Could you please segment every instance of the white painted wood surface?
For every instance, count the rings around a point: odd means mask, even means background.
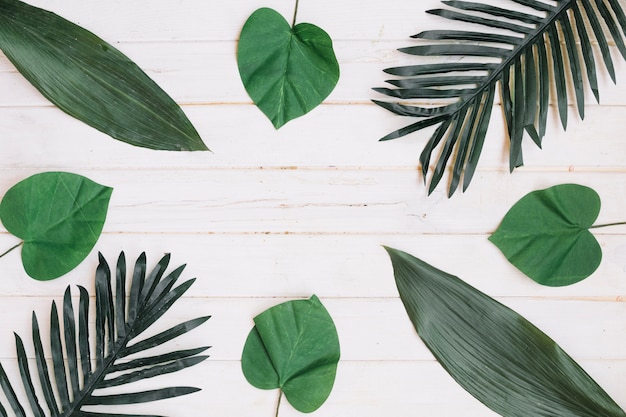
[[[118,142],[66,116],[43,99],[0,53],[0,195],[19,180],[37,172],[56,170],[75,172],[115,188],[104,232],[92,255],[74,271],[53,282],[36,282],[25,276],[17,250],[0,260],[0,360],[14,378],[17,374],[12,332],[29,335],[31,310],[38,312],[43,323],[52,300],[60,301],[65,286],[81,284],[92,291],[97,250],[113,263],[121,249],[132,259],[145,250],[152,265],[166,252],[171,252],[173,265],[188,263],[185,276],[199,279],[166,320],[170,322],[211,314],[209,322],[180,340],[179,346],[212,345],[210,360],[163,380],[203,388],[199,394],[131,408],[168,415],[273,416],[277,393],[251,388],[241,374],[239,358],[254,315],[284,300],[319,295],[336,321],[343,350],[335,388],[327,403],[313,416],[488,416],[495,415],[461,389],[434,360],[412,329],[396,293],[390,262],[381,244],[403,249],[463,279],[520,312],[553,337],[626,409],[626,226],[595,231],[605,254],[599,270],[586,281],[566,288],[540,288],[512,267],[487,239],[511,205],[529,191],[569,182],[591,185],[602,197],[601,223],[626,220],[626,143],[622,129],[626,111],[626,66],[613,48],[619,85],[601,77],[601,105],[588,101],[584,123],[571,111],[567,133],[561,130],[553,107],[543,151],[526,142],[525,165],[510,176],[500,108],[493,111],[492,125],[475,179],[467,192],[448,199],[443,187],[428,198],[416,165],[428,131],[383,144],[377,139],[409,122],[369,103],[371,98],[382,98],[370,89],[384,84],[383,68],[415,62],[394,49],[410,45],[409,35],[447,23],[423,12],[438,5],[437,0],[341,1],[301,1],[298,20],[318,24],[333,37],[342,73],[338,86],[321,107],[277,131],[250,102],[238,77],[235,52],[238,34],[247,17],[260,6],[272,7],[290,19],[294,1],[264,0],[219,2],[202,0],[30,0],[31,4],[49,9],[93,31],[126,53],[182,105],[213,153],[175,153],[148,151]],[[11,247],[17,240],[2,228],[0,248]],[[284,401],[280,415],[284,417],[299,415]],[[163,386],[158,377],[146,385]]]

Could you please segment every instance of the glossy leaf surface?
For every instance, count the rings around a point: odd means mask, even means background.
[[[62,172],[47,172],[34,175],[20,182],[7,191],[0,204],[0,219],[7,230],[24,241],[21,251],[24,267],[29,276],[38,280],[48,280],[56,278],[70,271],[83,261],[93,248],[101,233],[106,218],[109,202],[113,189],[99,184],[79,175]]]
[[[422,340],[447,372],[468,392],[492,410],[504,417],[599,417],[624,417],[626,414],[588,374],[550,338],[520,315],[459,279],[399,250],[386,248],[391,258],[398,290],[409,317]]]
[[[66,113],[116,139],[138,146],[153,149],[179,151],[207,150],[194,127],[177,104],[131,60],[111,45],[90,32],[53,13],[29,5],[17,0],[0,0],[0,48],[21,74],[50,101]]]
[[[626,18],[619,2],[612,0],[565,0],[554,2],[531,0],[502,0],[494,4],[456,0],[444,0],[446,8],[427,10],[429,14],[452,21],[448,29],[424,31],[411,37],[421,39],[419,45],[398,49],[404,53],[429,59],[415,65],[389,68],[384,71],[396,77],[387,81],[393,88],[374,88],[378,92],[403,101],[373,101],[378,105],[398,115],[414,117],[418,120],[385,136],[381,140],[395,139],[434,125],[438,125],[419,158],[425,182],[433,156],[433,169],[428,191],[433,192],[448,170],[452,172],[447,191],[450,197],[459,186],[465,191],[473,178],[488,129],[498,83],[509,142],[509,170],[523,165],[522,140],[526,133],[539,147],[546,130],[547,116],[551,96],[557,107],[562,127],[566,129],[569,97],[575,98],[575,106],[580,116],[584,119],[585,83],[589,85],[595,100],[599,100],[596,60],[600,55],[610,77],[615,81],[615,70],[608,46],[612,40],[626,59],[624,36],[626,32]],[[592,48],[590,38],[596,40],[599,48]],[[471,30],[455,30],[455,26],[466,28]]]
[[[339,66],[334,53],[331,39],[325,31],[314,25],[307,23],[299,23],[293,27],[277,12],[268,8],[260,8],[249,17],[240,34],[237,56],[239,70],[242,81],[251,99],[271,121],[276,129],[293,119],[306,114],[318,105],[331,93],[339,79]]]
[[[265,389],[281,389],[292,406],[302,412],[312,412],[319,408],[326,400],[330,394],[334,383],[340,352],[338,337],[334,323],[327,310],[315,295],[309,299],[289,301],[270,308],[254,318],[255,326],[247,337],[242,356],[242,370],[249,383],[258,388]]]
[[[509,261],[530,278],[543,285],[560,286],[572,284],[590,276],[598,267],[602,258],[601,247],[589,230],[599,214],[601,203],[598,194],[591,188],[574,184],[564,184],[529,193],[512,206],[505,216],[497,230],[488,239],[500,249]]]
[[[49,339],[45,344],[51,348],[51,367],[44,354],[42,335],[36,315],[32,314],[32,334],[36,369],[31,371],[31,353],[27,351],[21,337],[16,334],[17,359],[24,391],[28,400],[27,408],[21,404],[8,377],[0,364],[0,386],[8,401],[8,408],[1,404],[5,401],[0,398],[0,410],[12,409],[16,416],[33,415],[37,416],[92,417],[101,416],[138,417],[137,414],[120,413],[120,408],[111,406],[150,402],[197,392],[198,388],[181,386],[139,391],[126,392],[128,384],[175,372],[202,362],[207,356],[198,354],[209,348],[205,347],[156,354],[152,348],[157,348],[204,323],[210,317],[202,317],[184,322],[147,338],[137,340],[142,333],[166,313],[169,309],[191,286],[193,279],[174,287],[184,267],[180,267],[165,275],[169,260],[169,254],[162,258],[153,271],[146,275],[146,254],[140,255],[130,276],[130,294],[126,289],[126,256],[121,252],[113,275],[105,259],[101,256],[95,279],[95,326],[90,319],[90,296],[83,287],[79,287],[80,295],[77,306],[72,301],[70,287],[66,289],[60,314],[54,301],[51,308]],[[102,388],[121,387],[125,390],[109,395],[102,393]],[[82,409],[90,405],[102,406],[98,412]],[[132,360],[125,359],[134,354]],[[58,391],[58,398],[53,394]]]

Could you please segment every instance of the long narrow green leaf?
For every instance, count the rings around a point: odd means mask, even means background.
[[[79,327],[78,342],[83,380],[83,385],[87,384],[91,375],[91,359],[90,355],[88,318],[89,312],[89,297],[88,293],[84,287],[79,286],[80,299],[79,300]]]
[[[513,2],[527,6],[535,9],[542,12],[546,12],[550,13],[556,9],[548,4],[535,0],[512,0]]]
[[[426,88],[389,89],[387,88],[373,88],[374,91],[393,97],[404,99],[421,99],[444,98],[457,98],[470,95],[474,92],[474,88],[460,89],[448,89]]]
[[[67,381],[67,377],[65,369],[63,346],[62,347],[59,319],[56,303],[53,301],[51,309],[50,342],[54,373],[54,378],[60,399],[60,410],[64,410],[68,407],[70,402]]]
[[[14,334],[16,343],[18,366],[20,374],[26,394],[28,400],[32,411],[35,417],[45,417],[44,412],[39,403],[32,380],[28,364],[28,360],[22,340],[17,334]]]
[[[138,258],[134,267],[129,299],[128,318],[128,322],[130,323],[134,322],[137,316],[139,308],[139,295],[142,293],[145,280],[146,268],[146,256],[144,251]]]
[[[111,379],[105,380],[99,385],[100,388],[104,388],[123,385],[150,378],[178,371],[197,364],[208,358],[208,356],[194,356],[192,357],[178,360],[168,363],[145,368],[135,372],[127,373]]]
[[[411,125],[406,126],[391,133],[380,139],[378,141],[384,141],[396,139],[398,138],[438,123],[445,119],[445,117],[441,117],[437,118],[433,118],[422,120]]]
[[[547,70],[548,66],[548,61],[546,47],[543,42],[538,42],[536,45],[538,53],[539,65],[540,70],[539,77],[539,118],[538,122],[539,132],[539,137],[543,138],[545,134],[547,122],[547,116],[549,107],[550,85],[550,81],[549,74]]]
[[[454,165],[452,173],[452,178],[449,187],[448,197],[452,196],[456,190],[460,181],[466,159],[476,127],[480,119],[478,116],[481,109],[480,102],[481,101],[477,100],[473,104],[471,112],[466,122],[466,126],[462,135],[458,143],[456,153]]]
[[[466,123],[466,116],[470,108],[466,107],[458,113],[458,117],[455,121],[455,124],[450,133],[445,139],[442,150],[437,162],[429,187],[429,194],[433,192],[437,185],[440,181],[444,173],[447,162],[452,154],[454,147],[463,131]]]
[[[426,181],[428,168],[430,163],[430,159],[433,151],[437,146],[448,130],[450,126],[453,122],[456,123],[456,119],[452,118],[448,118],[438,127],[425,146],[420,156],[420,163],[422,167],[422,172],[425,183]]]
[[[585,102],[584,95],[584,87],[582,73],[580,66],[580,60],[572,27],[568,16],[566,14],[559,22],[563,33],[568,57],[569,55],[569,65],[572,77],[578,112],[581,119],[584,119],[584,106]]]
[[[510,154],[509,158],[510,172],[512,172],[518,163],[523,160],[522,155],[522,142],[526,119],[525,115],[526,99],[524,88],[524,81],[522,73],[522,64],[520,60],[517,60],[514,65],[514,76],[513,80],[514,92],[512,120],[512,124],[510,138]]]
[[[10,383],[2,365],[0,363],[0,385],[7,398],[12,409],[17,417],[26,417],[25,412],[17,397],[15,392],[10,384]]]
[[[480,115],[477,131],[470,150],[464,171],[463,186],[463,191],[465,191],[469,185],[476,169],[478,161],[485,139],[493,107],[493,103],[495,96],[495,84],[489,91],[485,93],[486,97],[483,103],[483,109]]]
[[[211,317],[209,315],[204,317],[196,318],[177,325],[165,331],[127,347],[120,351],[120,357],[128,356],[159,345],[171,340],[190,331],[204,323]]]
[[[484,80],[484,76],[439,76],[435,77],[422,77],[399,79],[386,80],[386,82],[400,88],[432,87],[452,86],[469,85],[475,85]]]
[[[479,3],[462,1],[451,0],[442,2],[445,4],[462,10],[480,12],[498,17],[504,17],[513,20],[517,20],[529,24],[539,24],[542,20],[540,17],[525,13],[519,12],[512,10]]]
[[[551,339],[520,315],[457,278],[438,269],[402,251],[386,247],[393,265],[395,278],[400,297],[419,336],[447,372],[466,390],[489,408],[504,417],[570,417],[574,416],[597,417],[624,417],[626,414],[586,372]]]
[[[501,58],[505,56],[510,52],[508,49],[495,47],[466,44],[461,45],[455,44],[434,44],[432,45],[426,45],[401,48],[397,49],[401,52],[413,55],[428,56],[457,56],[455,55],[469,56],[490,57]]]
[[[124,338],[126,335],[126,261],[124,252],[121,252],[118,258],[116,269],[115,300],[115,326],[117,334],[116,333],[117,338]]]
[[[457,10],[437,9],[426,12],[457,22],[464,22],[501,30],[486,34],[471,30],[427,30],[412,37],[434,41],[398,50],[418,56],[438,57],[441,62],[433,60],[428,64],[388,68],[385,72],[405,78],[385,81],[398,88],[379,88],[373,90],[399,100],[386,102],[372,101],[397,115],[423,118],[418,122],[385,136],[385,140],[394,139],[431,125],[428,119],[445,115],[445,120],[452,120],[471,105],[485,101],[485,93],[500,84],[503,111],[510,143],[510,170],[523,164],[522,145],[525,131],[540,148],[546,132],[551,97],[556,103],[562,127],[567,128],[569,96],[575,97],[578,113],[583,119],[585,102],[583,78],[585,71],[594,95],[598,99],[598,81],[590,31],[594,34],[612,80],[616,80],[607,39],[609,33],[626,59],[626,14],[618,0],[571,0],[551,2],[536,0],[502,0],[498,5],[458,0],[446,0],[442,2]],[[477,168],[471,163],[478,160],[477,150],[482,150],[482,136],[474,151],[472,159],[468,156],[463,164],[455,157],[452,163],[443,151],[437,161],[453,164],[451,186],[460,181],[459,168],[463,177],[464,190],[474,173],[465,176],[467,167]],[[453,150],[471,152],[471,148],[456,145],[462,140],[451,136],[468,132],[454,128],[448,130],[438,129],[435,136],[440,140],[445,136],[448,144],[454,143]],[[420,156],[420,162],[430,159],[433,149],[432,136]],[[440,182],[438,177],[446,167],[435,164],[431,185]],[[490,121],[487,117],[480,123],[473,123],[473,131],[486,131]],[[429,100],[429,108],[400,102],[400,100]],[[499,62],[480,64],[472,61],[474,56],[485,58],[498,58]],[[535,9],[521,12],[511,2]],[[453,100],[448,109],[437,105]],[[571,76],[573,86],[568,88],[567,79]],[[426,173],[430,167],[422,165],[422,172]],[[450,63],[448,56],[460,57]],[[552,98],[551,84],[556,92]]]
[[[189,280],[173,289],[184,268],[184,264],[162,278],[170,257],[165,257],[150,275],[146,285],[142,288],[145,272],[145,255],[139,256],[134,275],[136,315],[132,322],[124,320],[124,304],[113,298],[125,297],[126,264],[123,252],[117,260],[115,281],[116,291],[113,295],[111,270],[103,256],[99,254],[99,264],[96,271],[96,329],[91,339],[95,339],[95,346],[90,346],[89,295],[85,289],[79,286],[78,323],[76,327],[70,289],[65,289],[63,305],[63,318],[66,349],[62,344],[61,327],[56,303],[52,303],[50,318],[50,349],[54,374],[49,369],[36,316],[32,317],[32,334],[37,370],[31,373],[22,340],[15,334],[19,370],[23,387],[31,409],[28,414],[37,417],[71,417],[95,415],[127,416],[123,414],[95,413],[80,410],[85,405],[110,405],[152,401],[195,392],[197,388],[175,387],[137,393],[96,396],[92,395],[102,389],[129,384],[141,380],[175,372],[195,365],[205,360],[208,356],[199,354],[209,348],[205,347],[163,353],[153,356],[145,356],[143,351],[158,347],[186,333],[207,321],[209,317],[201,317],[178,324],[138,343],[134,338],[158,319],[186,292],[195,279]],[[0,385],[17,417],[25,417],[26,414],[0,365]],[[47,411],[42,408],[37,397],[42,394]],[[123,361],[123,356],[137,354],[129,361]],[[97,352],[92,366],[91,350]],[[80,354],[80,370],[78,366],[77,350]],[[118,325],[122,326],[129,331],[115,329]],[[40,384],[36,387],[34,381],[37,375]],[[121,316],[116,314],[116,310],[121,310]],[[65,361],[69,370],[67,375]]]
[[[597,102],[599,103],[599,92],[594,55],[590,40],[585,25],[582,14],[577,3],[572,8],[579,41],[580,41],[582,52],[582,56],[585,64],[587,76],[591,89]]]
[[[412,76],[434,74],[454,72],[479,71],[487,71],[495,69],[497,64],[481,63],[449,62],[451,63],[448,63],[416,65],[400,67],[394,67],[385,69],[384,72],[391,75],[404,76]]]
[[[615,43],[623,58],[626,59],[626,46],[623,39],[617,24],[613,18],[611,13],[606,6],[603,0],[595,0],[595,3],[600,13],[604,20],[604,22],[608,28]]]
[[[462,40],[482,42],[504,43],[505,44],[517,45],[521,43],[523,39],[519,37],[509,36],[500,34],[465,31],[439,30],[428,30],[412,36],[414,38],[434,40]]]
[[[200,391],[200,389],[192,387],[172,387],[162,389],[146,391],[128,394],[105,395],[99,396],[91,396],[85,403],[85,405],[122,405],[140,403],[155,401],[189,394]]]
[[[614,84],[616,81],[616,77],[613,63],[610,52],[609,45],[600,22],[596,15],[590,0],[580,0],[585,12],[585,14],[592,28],[596,40],[600,49],[607,70]]]
[[[40,383],[45,401],[53,416],[59,416],[59,409],[55,398],[43,348],[40,335],[39,327],[35,313],[33,311],[32,318],[32,333],[33,343],[35,350],[36,365]],[[35,395],[33,390],[31,395]]]
[[[494,28],[510,30],[518,33],[525,34],[531,33],[532,29],[528,27],[492,19],[487,19],[479,17],[444,9],[435,9],[433,10],[428,10],[427,13],[440,16],[452,20],[478,24]]]
[[[108,372],[111,373],[117,372],[150,366],[186,358],[203,352],[210,348],[207,346],[198,348],[178,351],[156,356],[139,358],[126,362],[122,362],[112,365]]]
[[[143,312],[143,316],[134,323],[129,336],[134,337],[140,334],[158,320],[162,315],[166,313],[171,306],[184,294],[195,281],[195,279],[190,279],[177,287],[171,291],[157,303],[151,306],[150,309]]]
[[[524,127],[539,148],[541,144],[541,140],[537,133],[535,128],[538,106],[538,83],[536,67],[537,62],[535,54],[535,48],[532,47],[527,49],[526,53],[524,55],[524,69],[523,73],[524,79],[524,101],[525,105],[524,114],[525,114]]]
[[[71,298],[71,292],[69,286],[68,286],[64,294],[63,305],[63,314],[64,332],[66,352],[66,357],[68,365],[68,369],[69,377],[72,389],[72,394],[74,397],[80,389],[80,386],[78,370],[78,360],[76,342],[76,326],[74,316],[74,311]]]
[[[177,104],[131,60],[111,45],[90,32],[52,13],[29,5],[17,0],[0,0],[0,48],[23,76],[49,100],[66,113],[115,138],[133,145],[154,149],[181,151],[198,151],[207,149],[194,127]]]
[[[554,27],[550,27],[547,31],[551,50],[554,76],[556,85],[557,103],[560,119],[564,130],[567,126],[568,107],[567,96],[567,91],[562,53],[558,33]]]

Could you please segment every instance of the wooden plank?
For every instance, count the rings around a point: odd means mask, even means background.
[[[233,41],[185,41],[169,42],[147,41],[143,42],[125,42],[116,46],[134,61],[169,94],[178,102],[187,105],[252,103],[240,79],[236,58],[237,43]],[[399,66],[438,62],[440,58],[418,57],[398,52],[398,48],[415,45],[417,41],[408,39],[403,41],[340,40],[334,41],[334,48],[341,69],[340,81],[324,102],[331,104],[369,103],[371,99],[393,100],[371,90],[375,87],[393,87],[384,80],[399,78],[384,73],[382,69]],[[5,92],[0,98],[0,106],[51,106],[15,69],[0,52],[0,88]],[[603,66],[599,51],[596,51],[601,105],[626,105],[626,84],[619,75],[626,73],[626,66],[616,47],[611,47],[618,83],[614,84]],[[585,80],[587,106],[597,105]],[[444,61],[453,62],[459,57],[448,57]],[[438,101],[430,100],[419,103],[426,105]],[[575,98],[571,94],[570,103],[575,103]],[[551,101],[555,106],[556,100],[553,96]],[[572,114],[573,120],[579,116]]]
[[[551,337],[569,354],[576,360],[626,360],[626,340],[623,336],[626,329],[623,318],[626,313],[626,301],[615,301],[539,299],[531,297],[499,297],[498,300],[524,316]],[[321,298],[333,318],[338,331],[343,359],[350,361],[410,361],[433,360],[431,354],[415,333],[399,298]],[[238,361],[247,336],[253,325],[253,317],[268,308],[287,300],[281,297],[263,298],[215,298],[199,296],[193,288],[156,324],[145,332],[141,337],[148,337],[189,319],[211,315],[211,319],[199,328],[183,336],[171,345],[178,349],[210,345],[212,359]],[[1,297],[0,312],[5,316],[12,315],[15,319],[3,321],[0,325],[0,334],[6,342],[0,346],[0,358],[15,358],[15,349],[10,335],[14,332],[29,340],[31,321],[30,310],[35,311],[39,319],[43,340],[49,339],[49,313],[52,300],[47,297]],[[33,354],[32,346],[29,342],[28,356]],[[54,298],[61,303],[62,294]],[[302,294],[299,298],[308,297],[312,294]],[[27,301],[29,308],[22,308]],[[94,313],[89,320],[94,321]]]
[[[322,234],[445,234],[490,233],[494,231],[509,208],[528,192],[561,183],[579,183],[596,189],[602,198],[603,206],[597,224],[610,223],[623,220],[623,207],[626,184],[623,171],[592,172],[519,170],[513,175],[498,171],[479,171],[469,191],[449,199],[445,189],[438,189],[429,198],[416,171],[407,169],[371,170],[362,169],[348,170],[177,170],[95,170],[91,171],[75,170],[97,182],[114,187],[105,232],[200,233],[291,233]],[[11,186],[36,171],[15,169],[6,172],[0,180],[0,193],[4,193]],[[603,228],[599,233],[622,234],[624,227]]]
[[[505,297],[519,296],[545,299],[574,300],[623,301],[626,296],[626,281],[623,276],[626,265],[626,246],[623,235],[597,235],[604,253],[600,267],[591,277],[575,285],[558,288],[542,287],[526,277],[509,263],[494,245],[487,241],[487,235],[440,235],[436,234],[390,235],[208,234],[157,234],[105,233],[99,240],[94,250],[80,266],[60,279],[43,283],[28,278],[23,269],[18,250],[0,259],[0,294],[19,297],[44,296],[51,299],[61,297],[67,285],[80,284],[91,289],[98,260],[96,251],[102,252],[110,265],[114,265],[120,252],[125,251],[128,267],[132,266],[141,252],[146,251],[149,266],[153,267],[164,253],[172,253],[170,268],[187,264],[183,278],[198,277],[192,291],[196,296],[221,298],[300,297],[315,293],[320,297],[335,298],[356,298],[397,297],[392,268],[388,257],[381,244],[407,251],[441,269],[458,276],[470,284],[492,296]],[[4,234],[0,236],[0,248],[4,250],[14,245],[18,238]]]

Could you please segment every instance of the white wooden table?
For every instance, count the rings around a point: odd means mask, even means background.
[[[92,292],[98,250],[112,263],[123,249],[131,262],[144,250],[151,266],[166,252],[172,252],[172,266],[188,263],[185,276],[199,279],[168,318],[171,322],[211,314],[213,319],[178,342],[182,348],[210,344],[211,358],[197,366],[163,378],[170,384],[196,385],[204,390],[197,394],[131,408],[173,416],[273,416],[277,393],[255,389],[246,382],[240,370],[240,355],[254,315],[282,301],[317,294],[333,316],[339,332],[342,352],[334,392],[314,416],[382,416],[480,417],[496,415],[462,390],[440,367],[416,335],[399,300],[390,263],[382,244],[405,250],[461,278],[526,316],[570,353],[622,407],[626,406],[626,226],[595,231],[604,253],[602,264],[590,279],[566,288],[542,288],[519,273],[487,239],[513,203],[530,191],[562,183],[579,183],[593,187],[603,199],[599,223],[626,220],[626,140],[623,133],[626,114],[626,66],[613,47],[618,83],[615,87],[604,73],[601,78],[601,106],[589,99],[584,122],[571,109],[568,132],[561,131],[554,106],[549,116],[550,126],[541,151],[526,139],[524,150],[526,166],[510,175],[501,108],[496,106],[479,168],[468,191],[448,199],[442,186],[428,198],[417,168],[418,156],[429,135],[426,131],[381,144],[378,138],[410,122],[373,105],[369,99],[384,98],[370,89],[384,85],[384,68],[416,62],[395,50],[410,44],[409,36],[424,29],[445,26],[448,22],[423,12],[439,5],[435,0],[344,1],[302,0],[297,21],[318,24],[332,36],[342,72],[339,84],[322,106],[277,131],[251,102],[240,81],[236,63],[237,37],[246,18],[259,7],[272,7],[290,19],[294,2],[283,0],[211,1],[203,0],[29,0],[31,4],[49,9],[95,32],[128,55],[180,104],[213,153],[174,153],[150,151],[115,141],[53,108],[0,54],[0,195],[17,182],[34,173],[57,170],[75,172],[114,188],[104,232],[88,260],[66,276],[52,282],[36,282],[25,275],[17,250],[0,260],[0,362],[16,377],[13,331],[29,336],[31,310],[35,310],[45,324],[52,299],[60,302],[65,286],[81,284]],[[18,241],[1,229],[0,251]],[[284,417],[300,415],[284,401],[279,414]],[[159,377],[149,384],[164,385]]]

